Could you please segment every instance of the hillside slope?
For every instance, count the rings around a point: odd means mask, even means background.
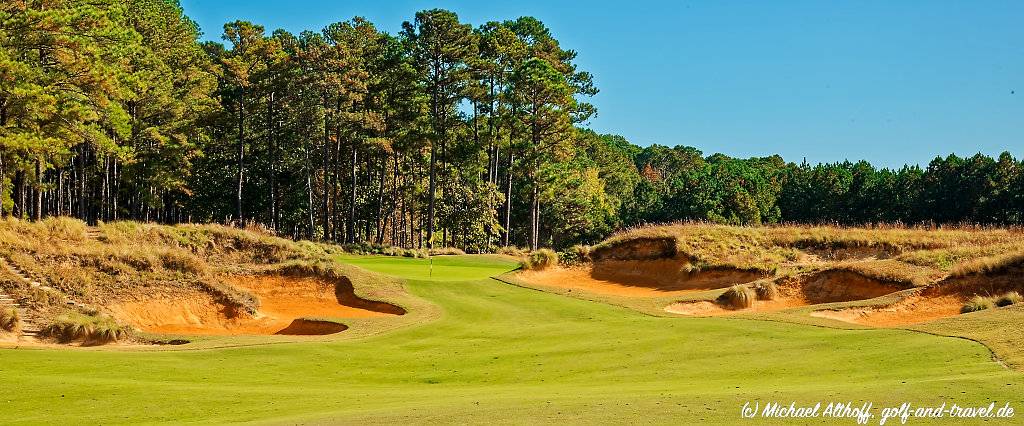
[[[356,326],[354,335],[407,322],[411,318],[400,318],[413,309],[418,316],[429,311],[425,304],[407,295],[398,281],[335,262],[344,250],[334,245],[292,241],[260,232],[213,225],[186,225],[168,226],[127,222],[102,223],[92,228],[75,219],[53,218],[36,223],[11,220],[0,222],[0,259],[9,267],[0,272],[0,288],[31,315],[43,341],[92,345],[117,341],[182,343],[180,336],[294,335],[333,334]],[[15,336],[7,332],[6,341],[32,341],[34,336]],[[227,339],[206,338],[225,344]],[[254,339],[241,338],[246,344]]]

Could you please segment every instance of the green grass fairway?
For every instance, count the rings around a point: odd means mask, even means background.
[[[418,259],[398,257],[346,255],[339,257],[340,261],[367,269],[386,274],[412,280],[447,281],[478,280],[488,278],[517,267],[516,263],[508,257],[499,255],[456,256],[434,256],[429,259]]]
[[[348,263],[409,278],[408,291],[443,308],[445,314],[436,321],[360,340],[282,344],[190,351],[0,350],[0,423],[94,424],[99,423],[256,421],[278,423],[536,423],[541,422],[694,424],[703,421],[716,424],[758,424],[740,419],[740,405],[749,400],[807,403],[819,401],[865,401],[895,405],[904,401],[917,404],[1010,402],[1019,411],[1024,410],[1024,375],[999,366],[984,346],[970,341],[896,330],[843,330],[756,320],[660,318],[625,309],[508,285],[483,277],[509,270],[512,264],[497,257],[435,257],[433,276],[427,276],[426,260],[375,257],[345,258]],[[854,425],[854,420],[842,419],[830,423]],[[935,424],[913,418],[909,424]],[[948,418],[938,424],[958,424]]]

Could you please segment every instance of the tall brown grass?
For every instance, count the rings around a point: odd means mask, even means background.
[[[1019,293],[1015,291],[1011,291],[996,298],[994,304],[998,307],[1004,307],[1013,305],[1018,304],[1024,301],[1024,297]]]
[[[12,307],[0,308],[0,331],[13,332],[17,332],[20,328],[20,316],[17,310]]]
[[[757,296],[753,290],[746,286],[742,285],[734,285],[726,290],[717,300],[721,305],[735,309],[743,309],[751,307]]]
[[[754,290],[758,300],[774,300],[780,296],[780,291],[777,285],[771,281],[762,281],[754,285]]]
[[[975,296],[969,301],[961,308],[961,313],[968,313],[981,311],[991,309],[995,306],[993,298],[989,297],[979,296]]]
[[[1018,250],[1018,251],[979,258],[967,261],[956,266],[950,275],[957,277],[961,277],[974,274],[990,274],[1004,271],[1010,268],[1024,264],[1024,250]]]
[[[544,270],[558,265],[558,254],[552,250],[544,248],[532,252],[527,256],[523,266],[525,269],[534,270]]]
[[[59,316],[41,330],[43,335],[54,338],[60,342],[65,343],[76,341],[80,341],[86,344],[105,344],[124,340],[130,337],[133,329],[118,324],[111,318],[99,315],[87,315],[76,312],[70,312]]]

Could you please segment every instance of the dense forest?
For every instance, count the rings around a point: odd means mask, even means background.
[[[487,252],[499,246],[559,247],[598,241],[616,229],[637,224],[691,219],[738,224],[767,224],[783,222],[859,224],[881,222],[1014,225],[1024,223],[1024,164],[1011,156],[938,157],[925,167],[877,168],[865,162],[825,164],[788,163],[779,156],[744,159],[705,154],[693,147],[637,146],[619,136],[598,134],[585,127],[597,110],[586,100],[598,92],[591,75],[577,66],[575,52],[562,46],[543,23],[530,17],[473,26],[447,10],[416,12],[397,35],[382,32],[366,19],[356,18],[297,34],[240,21],[223,25],[223,43],[202,42],[199,30],[175,0],[6,0],[0,7],[0,183],[3,215],[34,219],[55,215],[75,216],[91,222],[127,219],[146,221],[256,223],[290,237],[414,247],[454,247]]]

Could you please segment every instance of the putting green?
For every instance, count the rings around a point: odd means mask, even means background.
[[[467,423],[613,422],[737,424],[744,401],[808,402],[824,401],[926,404],[1008,402],[1024,410],[1024,375],[999,366],[984,346],[970,341],[896,330],[840,330],[766,321],[651,317],[631,310],[524,289],[481,277],[507,271],[513,265],[496,257],[436,257],[433,276],[425,275],[423,260],[388,258],[344,258],[348,262],[381,272],[409,277],[408,291],[443,308],[444,314],[439,320],[362,340],[268,345],[192,351],[134,352],[82,350],[0,350],[0,423],[224,422],[228,421],[382,423],[405,421]],[[843,418],[833,423],[856,424]]]

